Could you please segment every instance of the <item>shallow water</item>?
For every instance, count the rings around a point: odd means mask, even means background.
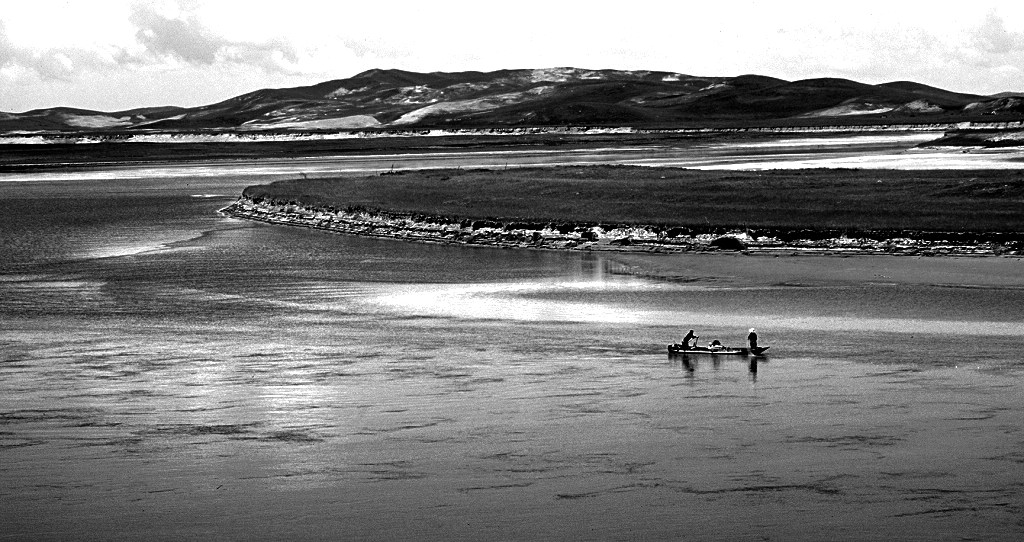
[[[856,262],[839,258],[725,260],[698,256],[673,260],[687,280],[644,279],[621,261],[582,254],[436,246],[349,237],[226,219],[216,215],[251,179],[224,176],[203,178],[90,180],[4,184],[0,204],[0,515],[0,539],[624,539],[705,538],[730,539],[1018,539],[1021,533],[1024,448],[1021,344],[1024,340],[1024,289],[1020,283],[981,280],[986,264],[957,259],[892,259],[883,277],[858,271],[836,275]],[[668,358],[664,347],[693,326],[703,338],[739,344],[752,324],[772,347],[767,358]],[[950,282],[972,273],[980,277],[967,289]],[[910,280],[926,271],[942,279]]]

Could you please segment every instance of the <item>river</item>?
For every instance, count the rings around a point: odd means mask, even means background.
[[[573,253],[441,246],[352,237],[227,219],[216,214],[249,184],[287,172],[198,174],[193,166],[4,176],[0,189],[0,540],[255,539],[582,539],[1020,539],[1024,509],[1024,396],[1020,347],[1024,340],[1024,287],[1020,259],[683,256],[648,261]],[[767,357],[669,358],[664,347],[694,327],[702,339],[739,345],[752,325],[771,348]]]

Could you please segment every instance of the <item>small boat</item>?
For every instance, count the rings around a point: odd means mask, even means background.
[[[669,354],[701,354],[724,355],[762,355],[769,347],[758,347],[753,349],[728,347],[723,345],[706,347],[700,346],[692,346],[688,347],[679,343],[668,345],[668,350]]]

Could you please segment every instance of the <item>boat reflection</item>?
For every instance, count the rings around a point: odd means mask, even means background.
[[[691,374],[695,371],[696,367],[696,359],[691,363],[689,356],[685,355],[678,356],[681,362],[682,367]],[[670,358],[672,357],[670,354]]]
[[[687,377],[693,378],[698,369],[700,356],[696,356],[688,354],[674,353],[669,353],[668,358],[674,365],[678,360],[680,369],[685,372]],[[748,371],[752,381],[756,383],[758,370],[759,362],[765,360],[764,355],[746,355],[748,362]],[[724,360],[722,356],[717,356],[711,355],[711,366],[716,372],[722,369]]]

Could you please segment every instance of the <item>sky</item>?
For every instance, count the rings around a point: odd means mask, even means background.
[[[0,111],[13,112],[61,106],[112,112],[141,107],[172,105],[188,107],[209,104],[261,88],[294,87],[350,77],[368,69],[391,68],[422,72],[564,67],[664,71],[707,76],[765,75],[788,80],[838,76],[870,84],[908,80],[954,91],[981,94],[1024,90],[1024,3],[1017,0],[974,0],[970,2],[867,0],[851,2],[741,1],[609,2],[599,1],[519,0],[512,2],[421,0],[415,1],[281,0],[0,0]]]

